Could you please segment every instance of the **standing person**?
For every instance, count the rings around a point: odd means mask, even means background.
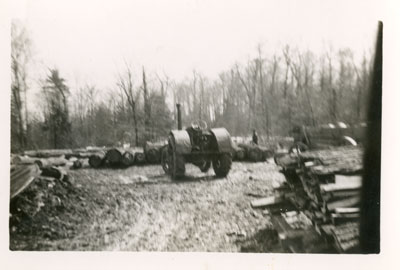
[[[258,145],[258,136],[255,129],[253,129],[253,131],[252,142],[257,145]]]

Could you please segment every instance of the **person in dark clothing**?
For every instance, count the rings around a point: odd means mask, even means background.
[[[253,131],[252,142],[257,145],[258,145],[258,136],[255,129],[253,129]]]

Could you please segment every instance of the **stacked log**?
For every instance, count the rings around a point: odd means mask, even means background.
[[[105,158],[105,153],[103,152],[96,152],[98,153],[91,154],[89,158],[89,165],[94,168],[98,168],[104,164]]]
[[[134,165],[135,161],[135,157],[134,153],[128,150],[122,155],[122,165],[128,167],[126,166],[130,166]]]
[[[78,169],[82,168],[83,165],[81,160],[79,159],[75,160],[73,162],[72,168],[74,169]]]
[[[245,150],[237,145],[237,144],[233,142],[232,144],[233,150],[233,159],[239,161],[243,161],[245,159],[246,155]]]
[[[262,161],[265,161],[270,158],[273,157],[274,153],[274,151],[266,147],[260,146],[259,147],[260,151],[261,149],[262,155]]]
[[[246,144],[242,143],[238,145],[241,148],[245,150],[246,158],[248,160],[253,162],[257,162],[262,161],[263,155],[261,150],[259,146],[255,144]]]
[[[135,155],[134,161],[135,159],[135,164],[138,165],[144,165],[146,162],[146,158],[144,152],[136,151],[134,157]]]
[[[156,143],[146,142],[143,148],[144,150],[145,157],[147,162],[151,164],[156,164],[161,162],[161,149],[165,144],[165,142],[158,142]]]
[[[34,158],[26,156],[16,156],[12,157],[11,163],[16,164],[37,164],[40,169],[46,168],[54,166],[64,166],[67,164],[67,160],[65,158],[61,157],[40,158]]]
[[[24,155],[31,157],[42,158],[59,157],[69,155],[73,153],[74,152],[70,149],[46,149],[44,150],[36,150],[24,151]]]
[[[107,151],[105,157],[106,162],[111,166],[119,166],[122,164],[123,154],[124,153],[123,150],[116,148],[112,148]]]

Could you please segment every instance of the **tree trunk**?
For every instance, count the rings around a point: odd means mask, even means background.
[[[134,123],[135,135],[135,146],[139,146],[138,133],[137,121],[136,112],[136,103],[133,103],[132,106],[132,111]]]

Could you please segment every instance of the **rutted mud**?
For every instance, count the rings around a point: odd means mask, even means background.
[[[193,251],[238,252],[242,251],[259,252],[281,252],[274,240],[274,235],[270,232],[271,224],[268,215],[261,210],[255,210],[250,207],[250,202],[254,197],[272,195],[274,183],[284,182],[284,177],[279,172],[277,167],[271,161],[259,163],[234,162],[228,177],[219,179],[215,177],[212,168],[207,174],[201,173],[195,166],[187,165],[187,175],[183,180],[173,181],[165,175],[160,165],[137,167],[132,167],[125,169],[82,169],[69,172],[69,183],[56,183],[65,185],[54,200],[54,190],[61,189],[54,187],[50,190],[38,182],[21,194],[28,198],[35,198],[35,192],[41,192],[41,209],[33,214],[17,215],[24,210],[13,209],[14,213],[10,219],[10,249],[15,250],[116,250],[139,251]],[[24,202],[13,203],[12,208],[24,207]],[[59,204],[58,209],[53,203]]]

